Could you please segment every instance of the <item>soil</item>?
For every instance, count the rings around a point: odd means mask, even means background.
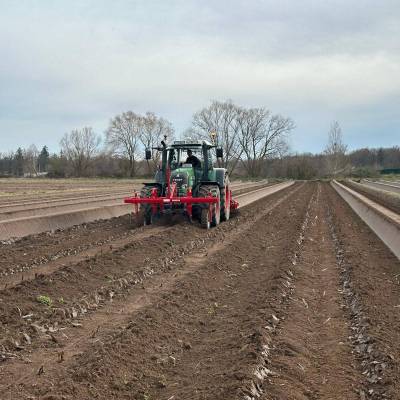
[[[1,282],[0,287],[6,288],[41,274],[51,272],[61,266],[76,262],[98,253],[105,253],[111,249],[115,249],[139,237],[147,236],[153,232],[153,227],[147,228],[145,232],[143,228],[139,229],[137,224],[132,219],[130,215],[124,215],[119,217],[106,220],[100,220],[50,232],[46,232],[17,239],[6,240],[0,243],[0,272]],[[235,184],[234,194],[242,194],[251,189],[257,188],[260,184],[249,183]],[[183,222],[178,219],[178,223]]]
[[[52,196],[41,199],[33,193],[23,195],[24,185],[20,190],[19,200],[15,201],[0,199],[0,243],[6,244],[18,237],[23,237],[47,231],[53,231],[83,224],[102,219],[109,219],[130,213],[133,209],[131,205],[123,203],[123,199],[133,194],[134,187],[138,190],[139,186],[132,183],[128,191],[126,186],[122,192],[116,186],[113,193],[109,193],[110,187],[106,191],[106,186],[91,193],[85,189],[85,194],[76,195],[77,185],[71,185],[75,192],[66,191],[56,194],[57,200]],[[262,180],[262,182],[232,183],[233,193],[236,195],[272,185]]]
[[[63,230],[52,232],[47,232],[22,238],[15,241],[6,241],[0,245],[0,273],[2,286],[9,284],[7,277],[22,280],[26,279],[27,272],[34,269],[36,274],[40,274],[40,267],[53,260],[57,260],[61,261],[65,256],[75,255],[91,248],[97,245],[107,243],[118,238],[124,237],[133,234],[132,227],[129,215],[119,217],[109,220],[103,220],[76,226]]]
[[[361,361],[363,372],[366,377],[368,390],[373,390],[371,398],[385,398],[400,399],[400,262],[375,235],[364,222],[354,216],[353,211],[345,204],[339,200],[339,196],[332,189],[328,192],[330,208],[334,210],[332,215],[338,243],[338,247],[342,261],[341,270],[344,281],[344,292],[349,298],[349,311],[359,326],[353,327],[357,337],[351,338],[356,345],[356,351]]]
[[[0,179],[0,206],[12,204],[25,203],[33,202],[38,200],[49,201],[57,199],[61,200],[65,198],[89,196],[126,191],[131,191],[133,187],[140,187],[140,181],[136,180],[93,180],[89,179],[79,180],[68,179],[64,180],[56,180],[46,179],[42,180],[30,179]]]
[[[128,220],[122,217],[48,235],[37,235],[0,248],[5,260],[0,269],[3,273],[25,261],[30,269],[47,268],[48,260],[57,264],[45,272],[0,290],[0,391],[2,399],[224,399],[400,399],[400,263],[327,183],[298,183],[257,202],[244,209],[234,218],[209,231],[183,222],[170,225],[128,230]],[[31,262],[44,256],[43,267]],[[76,254],[64,253],[67,248],[78,249]],[[61,253],[59,264],[53,256]],[[114,241],[119,245],[106,249]]]

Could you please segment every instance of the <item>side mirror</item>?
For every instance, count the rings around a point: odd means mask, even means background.
[[[221,148],[217,148],[216,151],[216,157],[219,158],[223,158],[223,149]]]
[[[150,149],[146,149],[145,152],[145,159],[147,160],[151,160],[152,158],[152,151]]]

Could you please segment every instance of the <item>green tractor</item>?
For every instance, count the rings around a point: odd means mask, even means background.
[[[145,183],[139,195],[135,193],[133,197],[125,198],[123,202],[134,204],[136,213],[142,213],[145,226],[151,224],[154,218],[165,215],[182,214],[186,215],[190,221],[197,218],[203,227],[208,229],[212,226],[216,226],[222,221],[229,219],[231,211],[237,209],[238,203],[233,200],[227,170],[223,168],[214,168],[213,163],[213,150],[216,146],[206,141],[181,140],[183,141],[175,141],[168,147],[163,140],[160,147],[153,148],[161,153],[161,163],[155,177],[155,182]],[[216,158],[222,158],[223,153],[221,148],[216,148]],[[152,158],[152,150],[146,149],[146,161]]]

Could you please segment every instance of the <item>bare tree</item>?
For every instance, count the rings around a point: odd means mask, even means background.
[[[144,147],[148,149],[159,146],[162,139],[166,137],[168,141],[172,140],[174,135],[174,130],[171,123],[165,119],[157,116],[151,112],[147,112],[143,119],[143,123],[142,130],[140,134],[140,140]],[[153,152],[152,162],[147,161],[148,168],[148,172],[154,171],[160,160],[160,152]]]
[[[106,132],[106,140],[108,145],[110,145],[115,153],[128,158],[129,162],[129,176],[132,177],[135,175],[135,167],[140,140],[144,126],[144,118],[141,116],[131,111],[129,111],[116,116],[110,120],[109,126]]]
[[[192,124],[192,134],[196,137],[207,140],[212,139],[212,135],[215,134],[215,143],[218,147],[222,147],[224,151],[224,155],[221,166],[228,168],[233,171],[241,155],[241,149],[238,140],[238,130],[239,128],[237,119],[239,108],[229,100],[224,102],[213,101],[210,106],[206,107],[194,114]]]
[[[268,158],[281,156],[287,151],[287,136],[295,127],[294,123],[290,118],[286,118],[280,115],[272,115],[270,111],[263,108],[251,108],[249,109],[241,109],[238,118],[239,131],[238,140],[241,148],[243,165],[247,173],[251,177],[260,176],[263,166]]]
[[[101,140],[99,136],[95,134],[91,127],[85,127],[80,130],[76,129],[64,135],[60,143],[62,152],[72,167],[73,173],[76,176],[84,176],[88,175],[92,159],[98,151],[99,145]]]
[[[343,143],[343,139],[342,130],[338,121],[334,121],[331,125],[330,130],[328,134],[328,143],[326,148],[324,152],[326,156],[327,168],[329,175],[335,177],[341,172],[342,172],[346,164],[346,156],[347,146]]]

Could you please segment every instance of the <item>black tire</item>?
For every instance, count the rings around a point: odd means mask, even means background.
[[[202,227],[206,229],[210,229],[211,225],[211,222],[209,216],[209,210],[206,208],[202,208],[201,213],[200,222]]]
[[[218,187],[216,187],[211,191],[213,196],[213,197],[217,197],[218,201],[213,207],[212,220],[212,226],[217,226],[220,224],[221,218],[221,206],[220,191]]]
[[[209,225],[214,226],[219,225],[221,218],[221,210],[220,191],[219,187],[214,185],[204,185],[199,188],[199,197],[208,197],[210,193],[214,197],[218,198],[218,203],[212,206],[212,216],[210,221],[207,220],[210,220],[208,207],[202,208],[201,213],[200,221],[202,226],[208,229]]]

